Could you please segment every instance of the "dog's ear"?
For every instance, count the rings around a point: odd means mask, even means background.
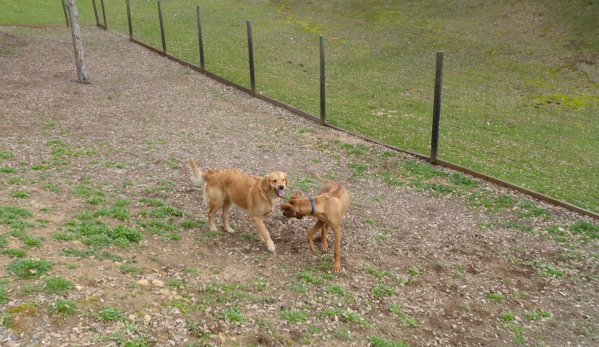
[[[292,197],[288,200],[297,199],[301,198],[301,191],[297,191],[291,196]]]
[[[282,173],[284,174],[285,182],[286,182],[285,186],[288,187],[289,187],[290,184],[288,176],[286,173]]]
[[[295,207],[292,205],[288,203],[285,203],[281,205],[280,210],[283,211],[283,215],[284,215],[287,217],[293,217],[295,213]]]
[[[270,174],[266,174],[261,180],[260,185],[261,189],[265,192],[267,192],[271,189],[270,180]]]

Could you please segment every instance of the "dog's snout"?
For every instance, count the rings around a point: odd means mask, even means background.
[[[285,186],[283,185],[281,185],[277,188],[280,190],[284,190]]]

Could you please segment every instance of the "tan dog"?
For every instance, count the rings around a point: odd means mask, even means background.
[[[321,248],[325,251],[329,249],[326,237],[327,233],[327,226],[331,228],[335,235],[334,264],[332,269],[336,272],[341,270],[340,256],[341,236],[341,228],[340,221],[349,207],[350,201],[350,196],[342,185],[336,182],[324,179],[313,173],[312,175],[327,184],[320,191],[318,196],[314,197],[302,198],[299,192],[294,194],[287,203],[283,204],[280,208],[286,217],[294,217],[300,219],[305,216],[311,215],[318,219],[308,235],[308,241],[310,249],[312,253],[316,252],[313,242],[313,238],[316,232],[320,229],[322,230],[321,239],[322,244]]]
[[[194,160],[189,157],[188,162],[191,170],[193,183],[203,186],[203,196],[209,207],[208,217],[210,230],[217,231],[214,220],[217,211],[222,208],[222,220],[225,230],[230,233],[234,232],[229,226],[229,216],[232,203],[249,213],[256,229],[259,237],[266,245],[269,251],[275,252],[275,247],[270,235],[263,222],[264,218],[273,211],[275,205],[284,194],[284,189],[289,186],[289,181],[286,173],[278,171],[271,172],[262,178],[251,176],[234,169],[221,169],[202,172],[197,166]]]

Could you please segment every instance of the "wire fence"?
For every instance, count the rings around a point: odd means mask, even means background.
[[[135,37],[135,24],[132,17],[130,0],[126,0],[127,21],[126,25],[131,41],[222,83],[247,93],[252,96],[282,108],[315,122],[384,146],[390,149],[410,154],[435,164],[465,173],[526,194],[538,199],[599,219],[599,214],[557,199],[491,176],[438,158],[441,111],[441,101],[443,73],[443,52],[437,52],[436,61],[433,106],[431,121],[430,146],[430,155],[427,155],[397,147],[381,141],[356,133],[345,128],[327,123],[326,104],[326,90],[325,37],[320,35],[319,48],[319,75],[318,91],[319,95],[318,116],[294,106],[263,94],[256,89],[256,77],[252,25],[252,21],[246,21],[247,47],[246,55],[248,63],[247,75],[250,82],[249,88],[228,78],[209,71],[206,67],[205,47],[201,8],[197,5],[195,13],[196,27],[196,50],[200,62],[199,66],[175,56],[169,52],[169,43],[167,39],[165,22],[161,2],[157,2],[156,15],[157,23],[152,23],[151,19],[139,19],[139,25],[146,29],[150,26],[159,26],[160,40],[147,43]],[[107,22],[106,7],[103,0],[92,0],[96,25],[107,30],[110,26]],[[65,18],[68,26],[68,17],[65,11]],[[157,43],[161,44],[161,48],[154,47]],[[121,29],[124,23],[120,23]]]

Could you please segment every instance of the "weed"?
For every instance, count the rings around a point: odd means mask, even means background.
[[[19,171],[20,170],[10,167],[0,167],[0,173],[10,174],[11,173],[18,173]]]
[[[236,322],[241,323],[245,321],[245,319],[243,316],[241,311],[236,307],[227,307],[219,314],[217,314],[217,317],[222,319],[226,319],[232,322]]]
[[[308,193],[310,185],[316,183],[314,180],[310,179],[302,179],[298,184],[298,185],[302,192]]]
[[[201,228],[208,223],[204,220],[200,219],[192,220],[194,219],[188,219],[181,222],[180,221],[180,226],[187,229],[200,228]]]
[[[394,277],[392,273],[390,271],[386,270],[379,270],[381,271],[372,268],[368,268],[367,267],[366,272],[373,275],[377,278],[379,279],[386,276],[390,277]]]
[[[492,301],[497,303],[501,302],[505,299],[503,295],[499,293],[493,293],[490,292],[486,293],[487,298]]]
[[[164,206],[164,202],[161,201],[156,199],[148,198],[140,198],[139,201],[149,206],[156,207]]]
[[[279,317],[284,320],[290,323],[302,323],[306,321],[308,317],[308,315],[306,312],[297,310],[284,310],[283,312],[279,313]]]
[[[551,314],[548,312],[537,309],[534,309],[528,313],[524,315],[524,318],[528,320],[539,320],[543,318],[547,318],[551,317]]]
[[[461,173],[453,173],[448,176],[450,180],[453,184],[457,185],[469,187],[476,187],[477,185],[475,181]]]
[[[422,274],[422,273],[419,269],[415,268],[410,268],[408,271],[409,275],[412,276],[417,276]]]
[[[27,192],[18,190],[14,190],[16,191],[11,191],[9,194],[9,196],[13,198],[22,199],[29,198],[29,194]]]
[[[348,291],[347,289],[339,285],[330,285],[332,286],[327,286],[326,291],[326,292],[337,295],[341,296],[345,295]]]
[[[380,298],[384,296],[389,296],[397,294],[396,290],[394,288],[387,285],[379,282],[374,285],[371,290],[373,294],[376,298]]]
[[[9,297],[8,296],[6,285],[2,284],[0,284],[0,305],[5,303],[8,302]]]
[[[11,263],[6,270],[7,272],[15,274],[18,278],[25,279],[36,279],[45,274],[53,268],[54,264],[45,260],[25,259],[27,260],[16,260]]]
[[[63,295],[69,290],[75,287],[74,283],[62,277],[58,276],[53,276],[55,277],[48,278],[44,280],[45,290],[47,293],[51,293],[59,295]]]
[[[97,315],[98,317],[101,322],[108,322],[125,321],[126,318],[124,312],[123,312],[117,308],[108,307],[104,307]]]
[[[369,335],[366,339],[371,345],[373,347],[408,347],[408,345],[404,343],[404,342],[400,340],[395,342],[389,341],[374,335]]]
[[[590,240],[599,239],[599,226],[589,223],[585,222],[581,220],[572,225],[569,226],[569,228],[573,234],[581,235],[583,242],[587,242]]]
[[[535,265],[539,270],[539,275],[542,277],[549,277],[551,276],[560,277],[563,275],[563,271],[558,268],[552,264],[548,263],[542,263],[536,262]]]
[[[24,235],[21,239],[23,243],[27,246],[32,248],[35,247],[40,248],[42,244],[43,239],[41,238],[36,238],[29,235]]]
[[[179,217],[183,216],[186,212],[182,210],[176,208],[172,206],[161,206],[151,210],[149,213],[152,216],[156,218],[165,218],[171,216]]]
[[[517,345],[525,345],[529,342],[520,334],[514,334],[516,335],[512,336],[512,341]]]
[[[216,238],[222,235],[223,233],[219,231],[209,231],[205,233],[204,236],[208,238]]]
[[[99,209],[93,212],[92,216],[96,217],[101,216],[106,216],[114,218],[123,221],[127,220],[130,218],[130,214],[128,209],[123,207],[113,206],[112,207]]]
[[[306,294],[307,294],[308,290],[308,289],[304,282],[300,281],[292,281],[290,285],[291,289],[292,290],[299,293]]]
[[[313,335],[321,332],[324,330],[321,327],[317,326],[309,326],[307,330],[309,334]]]
[[[19,259],[23,258],[27,255],[26,251],[19,249],[8,249],[0,251],[0,254],[4,254],[10,257],[15,258],[19,258]]]
[[[530,226],[521,224],[517,222],[511,221],[509,221],[504,223],[504,226],[509,229],[517,229],[523,232],[529,232],[533,230],[534,229]]]
[[[18,177],[10,177],[8,181],[9,184],[18,185],[23,183],[25,181],[22,178]]]
[[[127,264],[122,264],[124,265],[119,266],[119,270],[120,269],[122,273],[127,274],[142,274],[145,272],[143,268],[142,268]]]
[[[49,310],[52,314],[66,316],[74,314],[77,312],[77,303],[70,300],[62,299],[60,299],[51,305]]]
[[[505,312],[501,314],[501,318],[504,322],[509,323],[514,322],[515,318],[515,315],[511,312]]]
[[[346,327],[344,326],[340,326],[335,330],[333,334],[337,338],[344,341],[349,341],[353,340],[350,330]]]

